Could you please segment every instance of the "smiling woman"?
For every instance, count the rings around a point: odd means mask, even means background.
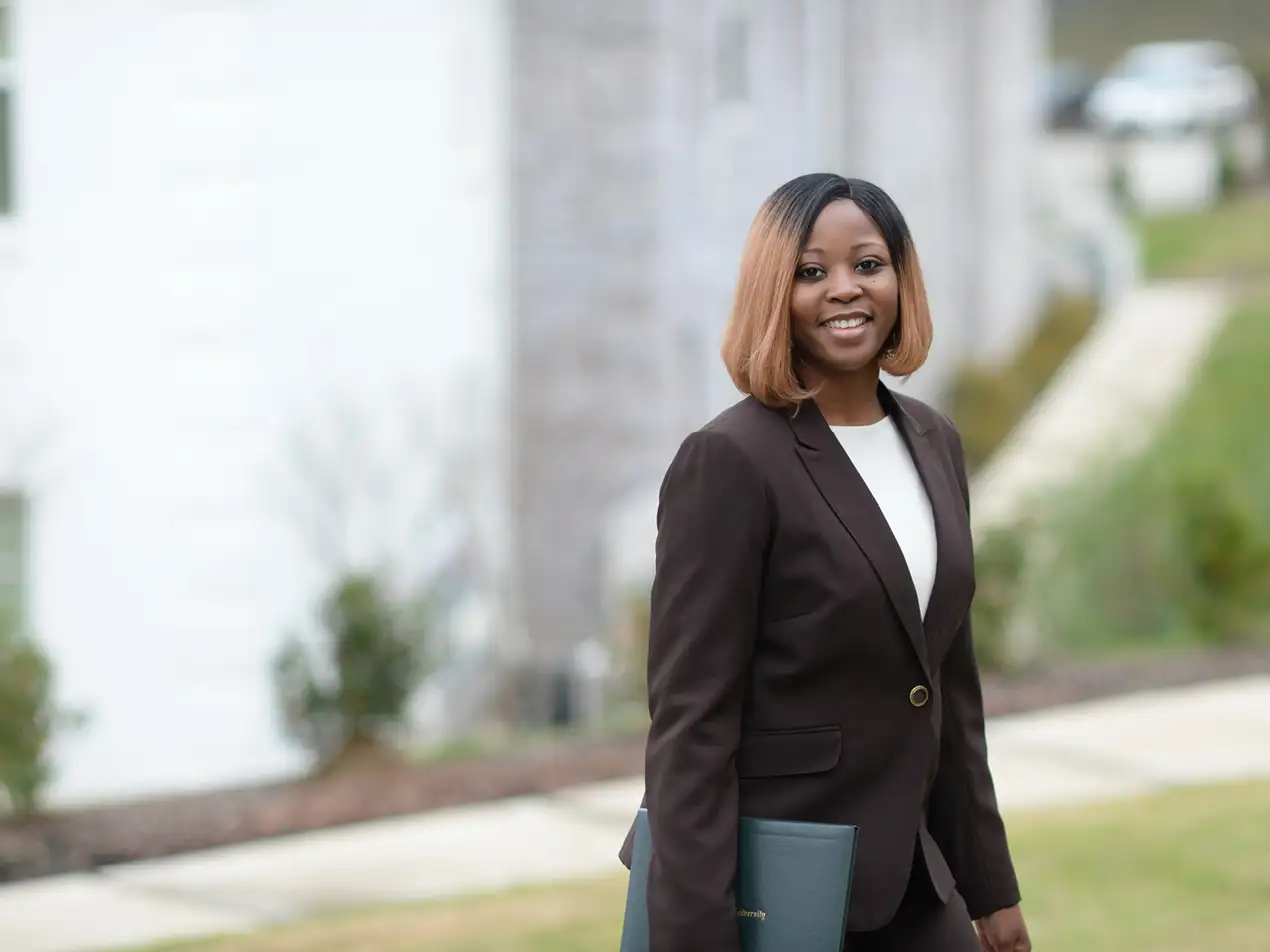
[[[794,406],[817,391],[815,367],[826,360],[837,369],[858,369],[880,357],[879,368],[899,378],[913,374],[924,363],[932,341],[933,331],[920,264],[906,220],[888,193],[870,182],[825,174],[799,176],[775,191],[763,205],[753,223],[742,258],[733,312],[723,341],[723,359],[736,386],[770,406]]]
[[[882,385],[880,371],[907,377],[923,365],[933,336],[920,267],[904,217],[886,193],[866,181],[814,173],[781,185],[760,208],[742,258],[734,307],[721,351],[743,399],[685,438],[661,483],[647,651],[650,725],[645,759],[646,813],[652,848],[645,874],[650,952],[740,952],[736,895],[739,820],[745,817],[852,825],[860,830],[846,925],[854,952],[1028,952],[1030,946],[1019,904],[1020,894],[987,760],[982,696],[969,621],[975,574],[961,439],[948,418],[923,402]],[[619,853],[628,867],[634,865],[634,829]]]

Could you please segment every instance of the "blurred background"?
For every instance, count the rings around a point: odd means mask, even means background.
[[[738,398],[717,355],[742,243],[757,206],[781,181],[814,169],[865,177],[888,189],[909,219],[925,271],[937,331],[929,364],[901,387],[952,416],[969,454],[979,574],[975,630],[1007,808],[1045,809],[1021,822],[1021,863],[1043,897],[1036,930],[1049,949],[1230,946],[1270,950],[1270,786],[1207,786],[1270,773],[1270,636],[1270,228],[1265,108],[1270,94],[1270,6],[1255,0],[533,0],[0,0],[0,808],[0,950],[86,952],[303,918],[342,905],[432,899],[390,929],[342,935],[340,949],[615,949],[623,882],[610,866],[637,796],[644,724],[643,659],[658,483],[681,438]],[[392,856],[394,889],[376,891],[357,862],[262,853],[245,866],[152,871],[155,883],[186,882],[182,912],[30,890],[90,869],[127,877],[135,862],[358,829],[387,817],[427,818],[431,847],[394,834],[372,852]],[[504,813],[449,823],[447,810],[579,790],[613,811],[594,848],[544,825],[539,859],[501,855],[525,830]],[[1021,726],[1036,715],[1077,746],[1116,735],[1097,781],[1052,778],[1053,752]],[[450,896],[582,878],[546,903],[559,914],[498,935],[480,930],[539,903],[519,893],[453,906]],[[1116,798],[1177,784],[1190,792],[1153,810],[1154,833]],[[1109,835],[1121,835],[1118,872],[1092,873]],[[1165,768],[1131,766],[1146,751],[1174,764]],[[273,950],[261,937],[213,949]],[[314,866],[345,871],[317,888]],[[1136,879],[1170,867],[1177,881]]]

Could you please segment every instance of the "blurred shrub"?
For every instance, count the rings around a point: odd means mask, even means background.
[[[976,591],[972,606],[972,624],[977,662],[983,670],[999,672],[1011,667],[1010,626],[1020,605],[1021,587],[1027,554],[1027,531],[1019,525],[992,529],[977,541],[975,548]]]
[[[1223,199],[1228,199],[1235,195],[1243,185],[1243,177],[1235,155],[1229,142],[1224,142],[1219,154],[1218,181],[1218,194]]]
[[[80,726],[85,721],[82,714],[61,708],[55,702],[53,666],[50,659],[34,639],[23,633],[8,614],[0,618],[0,796],[9,810],[22,818],[37,813],[47,786],[52,777],[51,752],[52,743],[60,731]]]
[[[1199,472],[1185,467],[1137,469],[1092,496],[1057,528],[1063,542],[1056,563],[1037,596],[1045,601],[1042,612],[1053,640],[1077,652],[1245,643],[1263,632],[1270,613],[1270,538],[1233,474],[1217,468]]]
[[[968,469],[975,470],[988,460],[1020,420],[1095,322],[1097,315],[1097,302],[1084,298],[1056,298],[1046,308],[1033,335],[1011,360],[999,366],[968,365],[955,377],[948,396],[949,410],[961,433]]]
[[[295,635],[286,639],[275,657],[273,672],[276,693],[286,735],[310,753],[321,767],[336,764],[351,754],[371,748],[387,748],[389,732],[401,729],[407,717],[409,702],[427,674],[427,643],[429,615],[425,604],[402,607],[389,598],[381,581],[371,574],[352,573],[338,580],[324,601],[321,614],[325,642],[316,657]]]
[[[623,593],[619,602],[617,641],[616,689],[620,700],[630,702],[645,708],[647,701],[647,660],[651,607],[650,588],[646,585],[632,585]]]
[[[1231,643],[1270,637],[1270,441],[1258,438],[1270,393],[1270,295],[1246,301],[1230,318],[1197,370],[1188,394],[1142,457],[1113,472],[1088,474],[1086,484],[1071,489],[1056,505],[1051,529],[1056,541],[1055,556],[1043,582],[1027,595],[1036,601],[1034,615],[1044,620],[1048,637],[1063,649],[1079,651],[1135,650]]]
[[[1183,611],[1194,630],[1208,640],[1241,641],[1249,639],[1270,603],[1270,539],[1257,523],[1250,501],[1230,474],[1214,469],[1180,476],[1169,499],[1176,527],[1179,554],[1188,584],[1180,590]]]
[[[1123,161],[1113,157],[1108,172],[1108,189],[1113,205],[1122,212],[1128,213],[1132,211],[1134,205],[1129,183],[1128,172]]]

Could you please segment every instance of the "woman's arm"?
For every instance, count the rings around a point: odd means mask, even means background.
[[[931,833],[944,853],[973,919],[1019,904],[1019,889],[988,763],[981,681],[974,651],[969,613],[955,636],[942,666],[943,717],[940,764],[931,794],[928,819]],[[969,512],[969,494],[960,439],[952,423],[947,424],[959,486]]]
[[[969,619],[961,627],[942,666],[943,712],[940,765],[930,797],[928,821],[931,833],[943,852],[973,919],[1019,904],[1019,890],[988,764],[980,681],[974,657]]]
[[[648,655],[650,726],[646,758],[646,795],[653,849],[648,888],[650,952],[735,952],[739,948],[733,889],[737,853],[738,785],[735,764],[748,671],[758,623],[761,579],[769,525],[765,484],[741,450],[728,436],[704,429],[685,439],[663,481],[660,498]]]

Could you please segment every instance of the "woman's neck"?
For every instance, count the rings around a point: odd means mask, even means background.
[[[861,426],[878,422],[886,416],[878,396],[879,371],[876,365],[851,373],[835,375],[824,374],[807,367],[802,374],[807,385],[818,390],[815,401],[827,423],[832,426]]]

